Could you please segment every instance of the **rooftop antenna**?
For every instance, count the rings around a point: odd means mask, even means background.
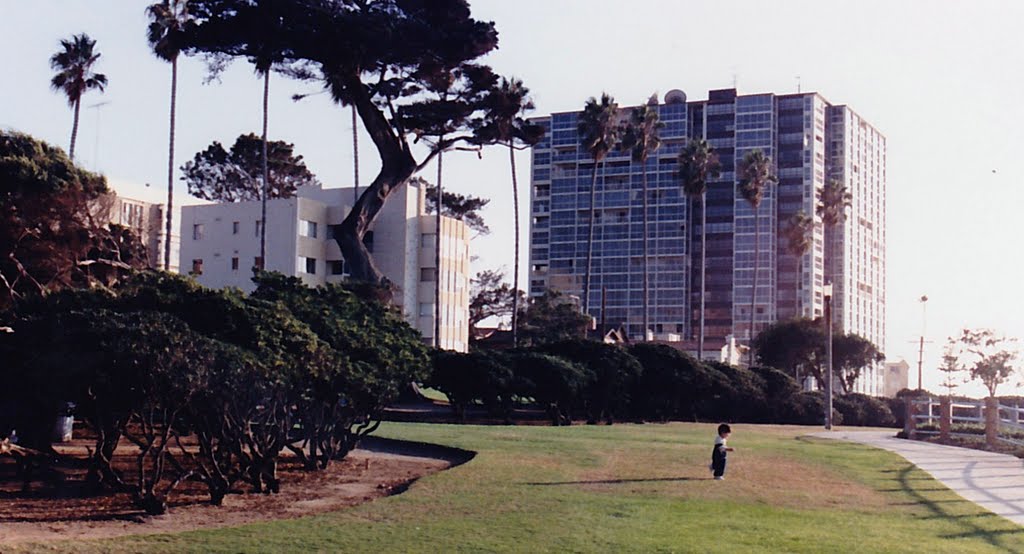
[[[802,91],[801,90],[801,76],[798,75],[794,78],[796,78],[797,86],[797,92],[799,95]]]
[[[93,171],[98,173],[98,149],[100,134],[101,110],[104,106],[109,105],[112,101],[103,101],[88,106],[88,109],[92,109],[95,110],[96,116],[96,122],[94,144]]]

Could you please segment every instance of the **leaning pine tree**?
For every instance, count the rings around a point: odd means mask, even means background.
[[[354,107],[381,160],[379,172],[364,189],[335,235],[353,279],[385,285],[386,280],[362,240],[391,195],[443,151],[479,142],[472,121],[484,116],[487,95],[498,89],[499,77],[479,60],[498,46],[498,34],[493,24],[473,19],[467,0],[344,2],[255,3],[245,0],[193,0],[188,4],[197,25],[188,51],[245,55],[271,52],[277,63],[295,69],[291,74],[320,79],[342,105]],[[247,25],[264,4],[278,4],[272,35],[265,33],[260,25]],[[428,145],[422,155],[415,154],[411,145],[418,139],[443,135],[443,139]]]

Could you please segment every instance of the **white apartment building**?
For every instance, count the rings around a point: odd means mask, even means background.
[[[452,218],[442,217],[440,272],[435,264],[436,216],[426,214],[425,190],[411,183],[392,193],[364,240],[378,267],[394,285],[394,301],[410,324],[423,334],[425,342],[433,344],[435,283],[441,278],[441,323],[439,348],[466,352],[468,347],[469,267],[469,233],[465,223]],[[333,233],[349,212],[355,199],[353,188],[301,187],[293,198],[270,200],[267,204],[266,269],[301,278],[307,285],[314,286],[343,281],[347,276],[347,269]],[[260,201],[184,206],[182,210],[181,266],[206,287],[236,287],[245,291],[253,290],[252,271],[259,261],[261,213]]]
[[[140,239],[147,251],[148,267],[156,269],[163,269],[166,230],[165,205],[125,197],[113,194],[101,196],[99,208],[111,223],[130,228]],[[170,271],[178,273],[180,238],[176,228],[172,227],[171,242]]]

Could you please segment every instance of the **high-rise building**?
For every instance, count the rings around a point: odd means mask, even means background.
[[[649,180],[649,233],[644,237],[642,221],[641,168],[626,152],[614,151],[598,167],[593,216],[595,224],[589,310],[598,322],[625,328],[632,339],[651,335],[662,340],[695,339],[699,320],[699,258],[701,233],[706,231],[705,331],[708,340],[723,342],[731,335],[744,344],[768,325],[787,318],[823,316],[826,277],[834,282],[833,318],[838,330],[863,336],[885,351],[885,137],[846,106],[833,105],[817,93],[738,95],[735,89],[711,90],[706,100],[688,102],[685,94],[674,89],[656,107],[665,126],[661,129],[662,147],[646,162]],[[547,287],[582,296],[591,212],[590,195],[593,160],[580,144],[577,128],[579,112],[564,112],[534,119],[549,131],[532,152],[530,295],[538,295]],[[699,229],[699,203],[685,197],[676,174],[678,152],[690,138],[705,138],[720,157],[721,175],[708,183],[706,230]],[[831,257],[820,216],[816,215],[817,194],[828,179],[838,179],[853,196],[846,220],[829,239],[836,240],[835,276],[830,274]],[[778,183],[767,187],[757,211],[737,192],[737,168],[746,154],[758,148],[773,161]],[[789,219],[800,211],[815,218],[810,250],[798,260],[780,234]],[[642,329],[643,242],[649,248],[650,330]],[[883,389],[879,370],[866,371],[857,388],[876,395]],[[619,108],[623,124],[631,108]]]
[[[425,190],[413,182],[394,191],[364,238],[378,268],[394,286],[393,301],[410,324],[422,333],[426,342],[432,343],[434,334],[435,288],[438,277],[442,280],[440,311],[441,323],[439,347],[463,352],[468,348],[469,264],[469,232],[464,222],[448,217],[441,217],[441,267],[439,272],[435,263],[435,247],[438,236],[435,216],[426,214]],[[322,188],[318,187],[300,187],[293,198],[269,200],[267,204],[266,269],[298,277],[311,286],[344,281],[348,269],[333,234],[351,209],[354,195],[353,188]],[[253,290],[253,268],[259,265],[261,213],[260,201],[186,206],[182,207],[182,226],[181,267],[205,286],[217,288],[232,286],[247,291]]]

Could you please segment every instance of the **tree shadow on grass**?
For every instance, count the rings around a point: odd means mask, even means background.
[[[701,481],[712,480],[711,477],[704,478],[690,477],[665,477],[663,478],[647,478],[625,479],[591,480],[564,481],[556,482],[531,482],[523,483],[524,485],[537,486],[574,485],[605,484],[623,484],[634,483],[657,482],[674,482]]]
[[[898,480],[901,488],[892,490],[905,492],[918,502],[908,504],[923,506],[933,514],[927,519],[946,519],[966,528],[964,532],[945,535],[941,538],[978,538],[1006,552],[1024,554],[1024,550],[1012,547],[1005,542],[1004,537],[1024,533],[1024,528],[994,530],[982,527],[972,520],[981,515],[996,515],[991,513],[983,514],[971,514],[959,515],[951,513],[946,509],[950,504],[967,501],[965,500],[935,500],[927,497],[921,492],[942,491],[949,490],[944,488],[933,488],[923,489],[914,487],[911,482],[917,479],[909,476],[916,467],[910,464],[899,470]]]

